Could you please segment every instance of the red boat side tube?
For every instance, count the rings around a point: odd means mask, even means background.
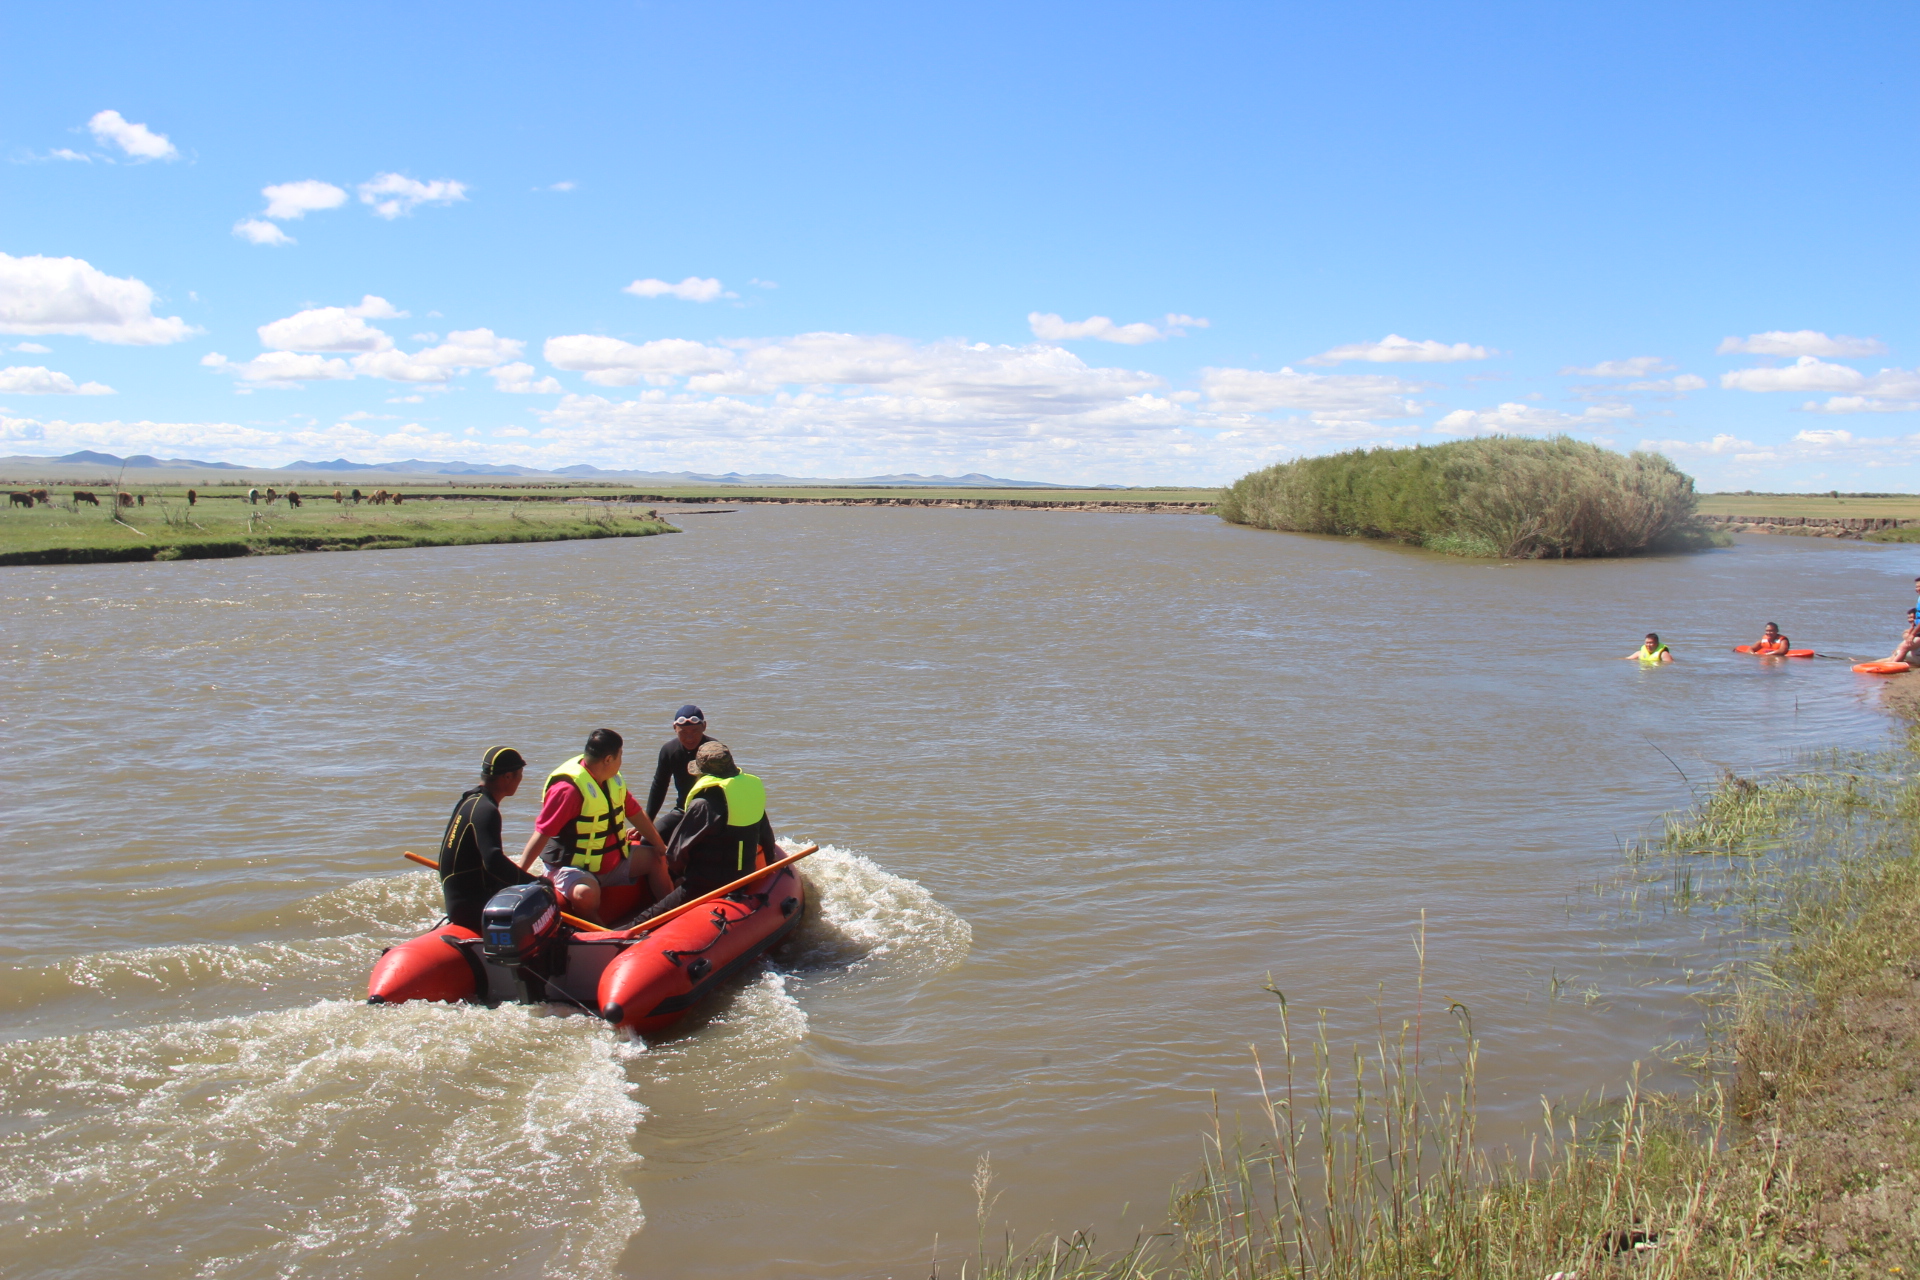
[[[607,966],[599,985],[599,1008],[608,1022],[644,1035],[656,1034],[670,1027],[731,974],[746,966],[792,931],[804,915],[805,887],[797,873],[790,867],[747,894],[722,899],[682,915],[629,946]]]
[[[473,999],[485,989],[484,972],[478,950],[479,936],[469,929],[448,924],[387,950],[377,961],[369,981],[368,1002],[376,1004],[399,1003],[410,1000],[457,1002]]]

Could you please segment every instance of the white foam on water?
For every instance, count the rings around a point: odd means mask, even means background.
[[[965,956],[972,942],[971,926],[914,880],[886,871],[864,855],[826,845],[799,865],[809,888],[809,908],[805,920],[781,952],[782,965],[791,968],[865,970],[886,959],[888,971],[920,976],[951,967]]]
[[[436,873],[423,868],[418,873],[386,875],[359,880],[302,900],[294,909],[300,919],[317,928],[330,930],[349,929],[381,936],[388,934],[411,936],[422,932],[444,916],[444,904]]]
[[[106,1274],[133,1266],[161,1275],[224,1276],[387,1274],[607,1275],[644,1218],[628,1178],[638,1162],[630,1140],[646,1109],[633,1097],[626,1066],[639,1050],[610,1036],[597,1020],[549,1015],[543,1010],[414,1004],[378,1009],[342,1001],[254,1016],[0,1045],[0,1112],[10,1116],[0,1149],[0,1257],[75,1274]]]

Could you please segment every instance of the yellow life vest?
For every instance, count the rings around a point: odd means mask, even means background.
[[[744,873],[746,853],[758,851],[757,830],[766,810],[764,785],[757,776],[741,773],[729,778],[702,776],[689,791],[686,798],[689,805],[707,789],[719,789],[725,797],[729,837],[736,845],[736,870]]]
[[[1651,664],[1659,662],[1662,656],[1668,653],[1668,645],[1662,644],[1650,652],[1643,646],[1635,652],[1634,657],[1644,664]]]
[[[624,814],[627,791],[622,775],[616,773],[603,787],[587,772],[583,755],[554,769],[547,777],[542,798],[556,780],[564,779],[574,784],[582,799],[581,810],[573,825],[571,840],[563,832],[561,838],[570,855],[568,865],[594,873],[598,873],[607,858],[618,854],[624,839]],[[607,838],[610,832],[613,838],[610,845]]]

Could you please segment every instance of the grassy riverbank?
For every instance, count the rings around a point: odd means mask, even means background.
[[[526,504],[502,502],[416,503],[399,506],[346,505],[310,500],[300,508],[204,498],[190,507],[181,495],[149,494],[145,505],[115,511],[111,505],[74,507],[63,492],[55,505],[5,509],[0,515],[0,565],[49,564],[214,558],[313,551],[360,550],[641,536],[674,531],[649,510],[612,504]]]
[[[1833,757],[1798,775],[1762,780],[1726,777],[1636,854],[1629,884],[1639,907],[1684,915],[1706,935],[1747,940],[1710,995],[1697,1092],[1650,1096],[1625,1081],[1622,1099],[1599,1112],[1550,1114],[1529,1149],[1499,1156],[1479,1149],[1474,1129],[1476,1056],[1469,1011],[1412,993],[1409,1015],[1376,1043],[1342,1051],[1290,1024],[1303,1021],[1275,991],[1280,1034],[1259,1067],[1265,1104],[1244,1133],[1218,1124],[1200,1174],[1177,1190],[1166,1232],[1123,1255],[1100,1255],[1087,1240],[1060,1241],[1024,1254],[981,1251],[970,1276],[1267,1280],[1276,1277],[1634,1277],[1911,1276],[1920,1265],[1920,730],[1889,753]],[[1920,705],[1920,690],[1894,688],[1892,702],[1910,716]],[[1444,1036],[1454,1046],[1436,1080],[1432,1064]]]
[[[1490,437],[1427,447],[1363,450],[1284,463],[1244,476],[1228,489],[1217,510],[1224,520],[1268,529],[1389,539],[1460,555],[1511,558],[1551,558],[1611,556],[1712,544],[1707,535],[1691,527],[1695,499],[1692,480],[1658,454],[1623,455],[1569,438]]]
[[[1920,495],[1876,494],[1869,495],[1845,494],[1835,497],[1824,494],[1747,494],[1711,493],[1699,495],[1697,509],[1700,514],[1739,517],[1779,517],[1830,520],[1867,518],[1920,519]]]

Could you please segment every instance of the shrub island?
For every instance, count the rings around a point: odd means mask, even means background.
[[[1624,455],[1564,436],[1553,438],[1491,437],[1409,448],[1379,448],[1285,462],[1242,477],[1229,488],[1216,510],[1227,521],[1266,529],[1388,539],[1459,555],[1510,558],[1574,558],[1699,549],[1715,544],[1713,537],[1693,521],[1696,499],[1693,481],[1662,455],[1640,452]]]

